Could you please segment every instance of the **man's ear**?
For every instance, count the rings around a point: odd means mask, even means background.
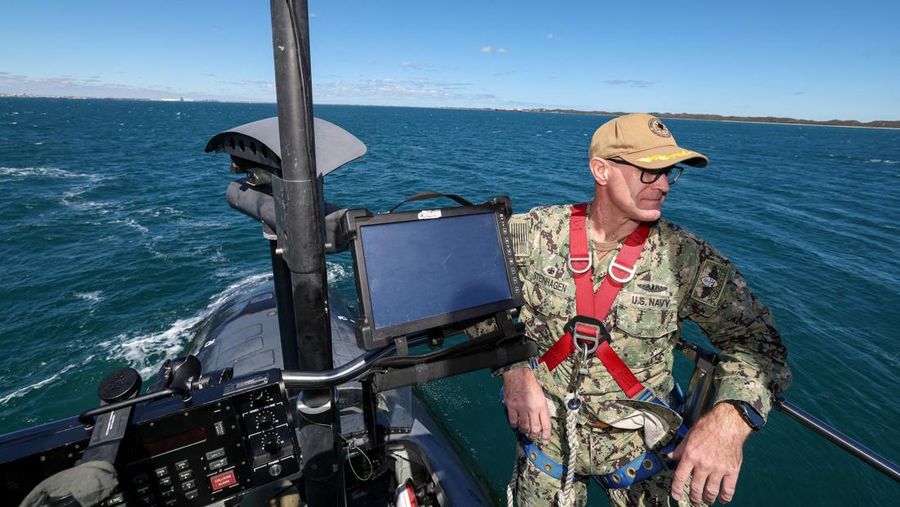
[[[605,160],[600,158],[595,157],[590,160],[589,165],[593,178],[598,185],[604,186],[608,184],[609,178],[609,173],[611,169],[611,165]]]

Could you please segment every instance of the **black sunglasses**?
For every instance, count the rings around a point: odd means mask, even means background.
[[[651,184],[655,182],[664,175],[667,177],[669,185],[674,185],[679,179],[684,170],[684,167],[676,165],[659,170],[648,170],[635,165],[621,159],[612,159],[619,163],[625,164],[640,170],[640,181],[645,184]]]
[[[669,185],[674,185],[679,179],[684,169],[682,166],[673,166],[657,171],[649,171],[641,168],[641,174],[640,179],[642,183],[649,184],[655,182],[664,175],[667,177]]]

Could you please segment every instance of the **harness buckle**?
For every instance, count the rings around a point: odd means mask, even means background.
[[[611,338],[609,333],[604,324],[597,319],[585,316],[577,315],[567,322],[563,330],[571,335],[576,349],[582,352],[585,357],[595,352],[601,343],[608,342]]]
[[[608,275],[615,281],[623,285],[627,284],[629,282],[634,278],[636,270],[636,266],[629,267],[618,263],[614,260],[610,264],[608,268]],[[626,273],[626,277],[618,277],[614,272],[614,268]]]
[[[573,273],[577,274],[581,274],[585,273],[591,269],[593,263],[592,256],[592,252],[588,251],[587,257],[572,257],[570,253],[570,255],[567,263],[569,268]],[[573,262],[584,262],[586,266],[582,269],[578,269],[573,266]]]

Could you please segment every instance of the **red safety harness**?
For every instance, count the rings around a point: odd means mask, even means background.
[[[584,351],[586,355],[594,353],[628,397],[632,399],[645,389],[624,362],[610,346],[610,335],[603,323],[612,305],[623,286],[633,279],[635,272],[635,265],[640,256],[649,233],[649,227],[642,223],[628,237],[609,267],[608,274],[601,284],[597,292],[593,292],[593,260],[588,245],[588,233],[586,229],[587,203],[572,205],[570,224],[569,254],[568,267],[574,274],[576,290],[576,316],[565,325],[565,334],[540,357],[539,361],[545,363],[549,370],[553,370],[577,348]]]

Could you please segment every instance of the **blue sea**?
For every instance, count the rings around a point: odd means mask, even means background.
[[[148,379],[164,359],[184,352],[194,326],[224,298],[264,278],[269,269],[268,248],[258,224],[227,207],[223,193],[232,176],[226,155],[203,153],[206,142],[215,133],[243,123],[275,115],[275,105],[3,98],[0,108],[0,259],[0,434],[71,415],[96,404],[95,386],[107,371],[130,364]],[[681,144],[709,155],[713,163],[707,169],[689,169],[669,194],[664,215],[705,238],[737,264],[755,291],[769,305],[788,345],[795,382],[787,398],[892,459],[900,461],[900,350],[900,229],[900,131],[678,120],[666,121]],[[386,210],[410,194],[427,189],[459,194],[477,202],[502,193],[510,196],[517,212],[539,205],[589,200],[593,191],[585,160],[592,131],[607,118],[584,115],[321,105],[315,115],[345,127],[368,145],[368,155],[327,177],[325,199],[338,205]],[[775,412],[768,426],[749,440],[734,505],[896,505],[900,486]],[[499,382],[482,371],[428,384],[421,390],[498,497],[512,471],[513,441],[495,397]],[[328,259],[329,281],[350,300],[355,300],[351,259],[344,253]],[[592,488],[590,505],[606,505],[602,492]]]

